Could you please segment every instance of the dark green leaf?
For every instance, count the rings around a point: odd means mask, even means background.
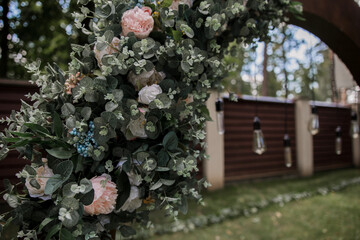
[[[31,140],[25,139],[21,141],[16,142],[18,143],[12,144],[10,147],[9,145],[9,149],[13,149],[14,148],[26,146],[30,141]]]
[[[17,142],[21,140],[21,138],[2,138],[2,140],[8,143]]]
[[[120,209],[125,202],[128,198],[130,194],[130,186],[129,179],[125,171],[121,171],[120,175],[117,179],[116,183],[118,191],[118,196],[116,204],[116,209]]]
[[[53,121],[53,125],[54,131],[57,137],[61,138],[63,134],[63,125],[59,115],[57,112],[54,112]]]
[[[34,134],[33,133],[29,133],[15,132],[9,132],[12,134],[19,137],[29,138],[30,136],[30,138],[34,136]]]
[[[124,237],[129,237],[136,234],[135,228],[134,230],[132,227],[126,225],[122,225],[124,226],[121,226],[119,230],[120,230],[121,235]]]
[[[83,195],[80,199],[81,202],[86,206],[90,205],[93,202],[94,198],[94,190],[92,189],[91,191]]]
[[[67,230],[66,228],[62,228],[60,232],[59,239],[60,240],[75,240],[75,239],[72,234],[72,233]]]
[[[59,159],[67,159],[71,158],[73,151],[69,151],[64,149],[65,148],[59,147],[61,148],[46,149],[47,152],[51,155]]]
[[[62,227],[61,223],[60,222],[59,224],[57,224],[50,228],[50,229],[45,239],[45,240],[49,240],[58,232],[59,232]]]
[[[41,223],[38,230],[40,233],[42,229],[48,224],[54,220],[53,218],[45,218]]]
[[[164,167],[168,165],[167,164],[170,158],[168,153],[163,149],[161,149],[158,153],[157,155],[158,159],[158,166]]]
[[[165,136],[162,143],[166,151],[167,150],[175,150],[177,148],[178,144],[178,138],[175,132],[172,131],[165,135]]]
[[[49,131],[45,128],[40,125],[32,123],[24,123],[24,127],[25,126],[27,127],[35,133],[41,134],[44,135],[44,134],[47,135],[51,135]]]

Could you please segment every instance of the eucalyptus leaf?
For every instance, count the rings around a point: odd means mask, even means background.
[[[153,191],[161,187],[163,184],[161,181],[162,180],[159,180],[149,188],[151,189],[149,190]]]
[[[79,200],[72,197],[66,197],[61,201],[61,205],[66,208],[68,209],[72,209],[75,210],[79,209]]]
[[[167,150],[175,150],[178,146],[178,138],[175,132],[172,131],[165,135],[165,136],[162,143],[166,151]]]
[[[59,174],[62,176],[64,182],[69,178],[72,172],[73,168],[73,162],[71,160],[67,160],[59,163],[54,170],[54,173]]]
[[[58,148],[48,149],[46,149],[47,152],[54,157],[58,158],[59,159],[67,159],[71,158],[72,154],[73,154],[73,150],[71,151],[65,149],[61,147]]]
[[[50,195],[55,192],[58,188],[60,188],[63,183],[63,179],[61,175],[59,174],[55,174],[54,176],[50,177],[46,183],[46,184],[44,192],[46,195]]]
[[[89,107],[86,107],[82,108],[81,112],[81,116],[86,120],[89,120],[91,116],[92,112],[92,109]]]
[[[70,103],[65,103],[61,108],[62,115],[66,117],[74,114],[75,113],[75,109],[74,105],[73,105]]]

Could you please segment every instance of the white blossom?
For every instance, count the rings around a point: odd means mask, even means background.
[[[139,102],[144,104],[148,104],[153,101],[156,97],[158,95],[162,93],[162,90],[160,86],[156,84],[154,84],[150,86],[146,86],[142,88],[139,92]]]

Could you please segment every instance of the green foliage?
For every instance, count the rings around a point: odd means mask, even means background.
[[[8,189],[13,205],[18,205],[12,214],[22,221],[20,227],[41,231],[40,235],[49,239],[58,237],[62,239],[107,239],[108,231],[120,226],[120,232],[126,237],[136,233],[131,226],[122,224],[136,222],[147,223],[147,212],[161,207],[170,215],[176,218],[179,212],[187,213],[187,197],[201,201],[200,189],[207,185],[204,180],[196,181],[197,161],[205,158],[205,137],[204,124],[210,119],[209,112],[205,105],[209,89],[222,87],[221,81],[229,69],[225,64],[224,56],[228,53],[228,44],[236,39],[237,43],[250,43],[257,39],[267,39],[269,28],[278,26],[285,18],[281,15],[289,10],[290,2],[277,0],[264,4],[258,1],[248,1],[246,6],[239,0],[226,1],[198,0],[191,6],[180,4],[177,10],[169,10],[172,0],[153,5],[149,0],[144,3],[152,8],[152,15],[139,9],[148,18],[153,18],[155,26],[149,36],[139,36],[137,32],[124,35],[121,22],[124,12],[133,9],[132,3],[121,1],[79,1],[80,4],[94,3],[94,11],[85,5],[80,6],[80,12],[75,12],[75,27],[88,36],[89,44],[72,45],[71,59],[68,71],[62,71],[56,64],[48,65],[45,72],[41,72],[39,61],[26,66],[32,75],[31,82],[39,86],[39,92],[31,95],[34,105],[23,104],[22,109],[5,120],[9,125],[1,137],[5,149],[17,150],[33,163],[18,174],[24,183],[29,180],[31,187],[39,190],[39,194],[33,194],[34,190],[28,186],[24,195],[18,195],[12,187]],[[91,205],[96,195],[97,201],[107,201],[102,209],[97,209],[102,215],[97,217]],[[88,18],[92,19],[88,28],[82,23]],[[45,187],[43,181],[37,179],[48,178]],[[18,197],[32,201],[17,201]],[[105,224],[106,218],[110,218],[110,224]],[[101,199],[104,192],[106,199]]]

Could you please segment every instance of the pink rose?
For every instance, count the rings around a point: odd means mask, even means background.
[[[177,11],[179,7],[179,3],[180,4],[188,5],[191,8],[193,4],[193,1],[195,0],[173,0],[171,6],[169,8],[173,10],[176,10]]]
[[[36,169],[36,174],[35,178],[34,177],[30,177],[26,178],[26,180],[25,185],[28,190],[30,196],[34,198],[40,198],[44,200],[48,200],[51,199],[51,196],[47,195],[44,194],[45,187],[48,180],[48,179],[54,175],[53,171],[47,165],[47,158],[46,160],[45,158],[41,160],[44,162],[44,166],[42,166]],[[32,186],[31,186],[30,182],[34,178],[37,182],[40,186],[40,188],[36,188]]]
[[[65,84],[66,90],[66,92],[69,96],[71,93],[71,89],[75,87],[76,87],[76,86],[81,80],[84,76],[85,75],[82,75],[79,71],[75,76],[71,74],[68,79],[66,79]]]
[[[109,55],[114,53],[119,52],[119,47],[120,39],[116,37],[114,37],[110,45],[106,47],[102,50],[101,51],[96,48],[96,43],[95,46],[94,51],[96,59],[97,59],[98,65],[100,68],[102,65],[102,59],[105,55]]]
[[[93,202],[89,205],[84,207],[84,211],[91,216],[95,215],[106,214],[110,213],[115,209],[116,201],[118,195],[117,193],[116,184],[112,182],[110,176],[104,173],[102,176],[92,178],[90,181],[92,182],[92,186],[94,190],[94,198]]]
[[[146,38],[150,34],[153,29],[154,25],[154,21],[151,15],[152,10],[148,7],[144,7],[140,8],[136,7],[133,9],[131,9],[127,11],[123,14],[121,22],[122,28],[122,35],[126,36],[131,32],[133,32],[137,38],[142,39]]]

